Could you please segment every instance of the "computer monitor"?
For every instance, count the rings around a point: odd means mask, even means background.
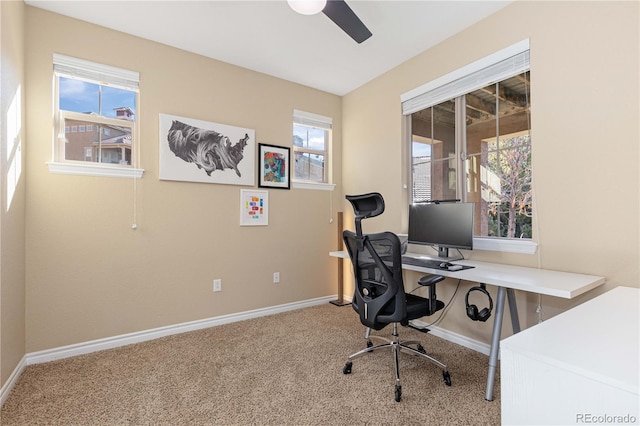
[[[409,205],[408,242],[414,244],[430,245],[437,249],[439,258],[449,258],[449,248],[473,250],[474,203],[444,202],[440,203],[420,203]]]

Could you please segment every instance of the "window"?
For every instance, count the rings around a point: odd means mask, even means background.
[[[57,123],[53,162],[49,164],[51,172],[129,177],[141,177],[142,171],[136,168],[138,129],[137,119],[139,102],[138,73],[65,56],[54,54],[55,99],[54,100]]]
[[[411,172],[410,199],[414,202],[459,199],[476,204],[474,230],[476,237],[531,240],[533,236],[532,221],[533,212],[532,197],[530,102],[531,103],[528,41],[513,46],[403,96],[403,113],[407,116],[411,131]]]
[[[293,123],[293,141],[294,171],[293,180],[300,182],[322,184],[327,184],[329,181],[329,168],[332,121],[331,117],[325,117],[320,115],[294,110]]]

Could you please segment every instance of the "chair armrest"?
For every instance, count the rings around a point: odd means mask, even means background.
[[[445,279],[445,277],[441,275],[429,274],[423,276],[418,280],[418,284],[422,286],[431,286]]]

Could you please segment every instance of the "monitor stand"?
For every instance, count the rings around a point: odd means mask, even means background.
[[[437,253],[430,252],[428,253],[424,253],[420,250],[414,252],[410,250],[410,255],[414,257],[423,258],[440,261],[441,262],[452,262],[460,260],[464,260],[464,256],[460,253],[456,256],[449,256],[449,249],[445,247],[442,247],[430,245],[426,247],[428,247]]]
[[[450,257],[449,254],[449,248],[445,247],[435,246],[437,247],[433,247],[437,250],[438,254],[438,260],[443,259],[441,260],[449,262],[454,261],[461,260],[465,259],[461,256],[455,257]]]

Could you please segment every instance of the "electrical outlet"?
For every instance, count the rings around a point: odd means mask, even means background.
[[[273,277],[273,283],[279,283],[280,281],[280,276],[279,272],[274,272]]]
[[[214,279],[213,282],[213,292],[217,292],[221,291],[221,279]]]

